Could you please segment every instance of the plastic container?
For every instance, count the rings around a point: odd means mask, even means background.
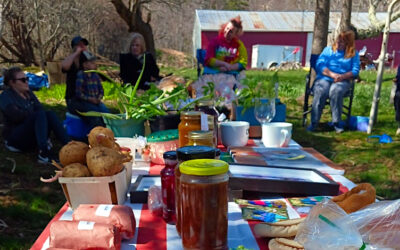
[[[179,131],[179,147],[187,146],[189,141],[188,136],[189,132],[201,130],[201,112],[191,111],[187,112],[182,112],[180,118],[181,118],[181,122],[180,122],[178,127]]]
[[[96,177],[59,177],[59,182],[61,185],[66,198],[73,210],[81,204],[116,204],[120,205],[124,204],[128,187],[126,179],[126,169],[124,168],[121,172],[112,176]]]
[[[198,159],[214,159],[216,152],[214,148],[206,146],[185,146],[187,147],[182,147],[177,150],[178,165],[175,169],[175,194],[176,216],[176,228],[179,236],[181,232],[181,199],[180,182],[180,178],[181,174],[179,170],[179,165],[184,162],[189,160]]]
[[[147,141],[149,145],[150,153],[150,161],[156,164],[164,164],[163,154],[168,151],[175,151],[178,147],[178,139],[179,135],[178,134],[178,130],[174,129],[175,130],[170,130],[158,131],[151,134],[147,136]]]
[[[161,170],[161,181],[162,197],[162,201],[163,213],[162,211],[164,221],[169,224],[175,224],[175,176],[174,172],[177,164],[177,156],[176,151],[168,151],[163,154],[164,161],[166,166]]]
[[[206,159],[199,159],[184,162],[180,166],[181,175],[180,180],[182,200],[181,235],[184,249],[227,249],[228,217],[228,175],[229,165],[225,161]]]
[[[189,142],[188,144],[191,146],[204,146],[215,147],[215,141],[214,132],[212,131],[191,131],[188,136]]]

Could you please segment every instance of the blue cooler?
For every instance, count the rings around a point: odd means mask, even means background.
[[[66,129],[67,133],[71,138],[76,139],[83,140],[87,140],[87,136],[89,133],[91,129],[79,116],[71,114],[72,113],[67,112],[66,114],[66,118],[63,123],[63,124]]]

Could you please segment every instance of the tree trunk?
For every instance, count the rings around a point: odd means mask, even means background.
[[[400,0],[393,0],[390,4],[388,8],[386,22],[383,35],[381,50],[378,60],[379,61],[376,81],[374,93],[370,114],[369,123],[367,131],[368,134],[371,134],[373,126],[377,121],[379,101],[380,101],[380,94],[382,82],[384,67],[385,54],[386,54],[390,28],[391,17],[393,10],[394,5],[400,1]]]
[[[137,32],[143,35],[146,45],[147,50],[156,58],[155,47],[154,37],[151,25],[150,24],[150,13],[148,14],[146,22],[143,20],[141,7],[142,3],[141,1],[136,1],[131,9],[130,9],[124,4],[122,0],[111,0],[111,2],[114,6],[120,17],[125,21],[129,28],[129,32]]]
[[[341,15],[341,20],[339,32],[340,32],[352,29],[351,28],[351,20],[352,4],[352,0],[343,0],[343,5]]]
[[[329,23],[330,1],[328,0],[316,0],[315,14],[314,27],[313,35],[312,50],[312,54],[320,54],[326,46],[327,44],[328,27]],[[313,83],[316,75],[314,71],[312,71],[310,82]]]

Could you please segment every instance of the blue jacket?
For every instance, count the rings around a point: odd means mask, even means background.
[[[331,46],[327,46],[322,52],[317,60],[316,65],[316,69],[317,75],[316,79],[323,79],[333,83],[333,78],[323,75],[323,70],[326,68],[335,73],[342,74],[352,71],[354,77],[358,76],[360,68],[360,61],[358,52],[356,50],[355,56],[351,58],[344,58],[344,52],[346,51],[341,51],[337,50],[336,52],[333,51]]]

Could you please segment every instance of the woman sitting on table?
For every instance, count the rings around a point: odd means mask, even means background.
[[[310,131],[314,131],[317,127],[324,107],[327,100],[329,97],[332,114],[332,119],[335,131],[340,134],[344,130],[341,124],[341,119],[344,95],[349,91],[352,79],[358,76],[360,67],[360,61],[358,53],[355,48],[355,35],[353,31],[349,30],[340,33],[333,45],[325,48],[317,60],[316,67],[317,76],[313,86],[313,92],[314,96],[312,105],[311,118],[311,123],[307,130]]]
[[[0,94],[0,109],[4,116],[4,125],[3,134],[6,148],[13,152],[25,151],[33,148],[37,146],[39,150],[38,159],[38,163],[48,163],[57,158],[50,155],[49,148],[48,140],[50,132],[54,132],[55,136],[63,145],[68,143],[69,139],[67,134],[61,123],[55,113],[51,111],[45,111],[35,95],[29,88],[28,83],[28,79],[23,71],[18,67],[12,67],[4,72],[4,82],[6,89]]]
[[[138,88],[144,90],[150,89],[147,83],[156,81],[160,80],[159,69],[154,58],[150,52],[146,52],[146,48],[144,38],[141,34],[137,33],[133,33],[132,38],[130,45],[129,53],[125,54],[120,54],[120,76],[125,84],[128,83],[134,85],[139,77],[145,59],[145,66],[143,74]]]
[[[208,46],[206,53],[205,62],[206,68],[205,66],[203,74],[208,74],[225,73],[237,75],[240,71],[245,69],[247,65],[247,51],[242,41],[237,38],[242,35],[243,31],[242,23],[239,16],[232,19],[227,23],[223,24],[220,29],[218,36],[212,40]]]

